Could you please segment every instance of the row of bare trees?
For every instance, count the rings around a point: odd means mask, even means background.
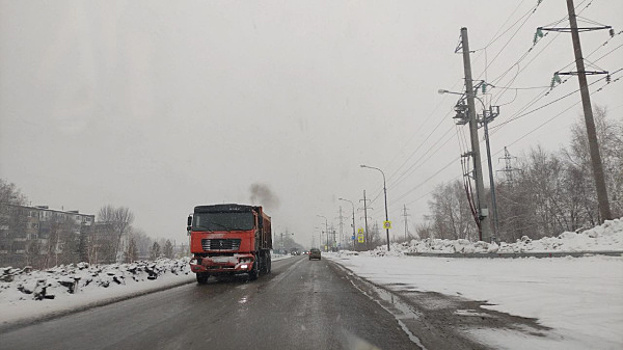
[[[496,180],[496,193],[499,221],[497,236],[501,241],[512,242],[524,236],[536,239],[548,236],[555,236],[565,231],[576,231],[595,226],[603,221],[599,213],[588,148],[588,144],[584,124],[580,120],[572,127],[570,145],[557,151],[548,151],[539,146],[534,148],[519,158],[513,166],[515,170]],[[473,214],[468,202],[465,188],[462,182],[456,181],[440,185],[436,188],[429,203],[430,214],[425,216],[425,222],[415,227],[419,236],[449,239],[462,239],[477,240],[478,231]],[[608,118],[605,109],[597,107],[594,113],[598,131],[598,137],[606,178],[611,210],[615,217],[623,217],[623,119],[616,120]]]

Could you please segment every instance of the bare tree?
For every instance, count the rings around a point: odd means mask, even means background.
[[[426,220],[424,222],[416,224],[415,226],[415,230],[416,234],[419,239],[434,238],[435,238],[435,236],[434,232],[431,227],[430,224],[429,220]],[[425,218],[426,219],[426,215]]]
[[[143,259],[147,260],[150,256],[150,252],[153,244],[152,240],[142,229],[138,228],[132,228],[132,235],[136,241],[138,252],[138,259]]]
[[[134,236],[130,236],[126,251],[125,252],[125,262],[127,263],[131,263],[135,262],[138,258],[138,249],[136,241]]]
[[[462,183],[458,180],[453,182],[437,186],[432,194],[432,198],[428,203],[431,215],[424,217],[432,223],[429,227],[435,237],[445,239],[475,239],[477,236],[477,230],[473,216],[470,209],[465,190]],[[417,232],[421,237],[430,236],[431,232]]]
[[[623,216],[623,119],[615,120],[608,118],[608,114],[607,109],[599,106],[594,106],[594,114],[600,151],[604,168],[604,172],[609,197],[611,201],[611,210],[616,218]],[[562,153],[567,159],[570,162],[581,171],[589,189],[592,193],[587,198],[596,202],[596,196],[594,188],[587,137],[584,124],[583,117],[577,120],[572,127],[571,132],[571,143],[569,147],[564,149]],[[598,222],[598,212],[593,211],[597,209],[591,207],[588,214]]]
[[[98,215],[99,222],[101,223],[101,229],[107,237],[103,245],[105,253],[105,258],[107,262],[116,262],[120,252],[121,242],[123,236],[128,233],[129,230],[134,219],[134,214],[126,207],[120,207],[116,208],[110,205],[108,205],[101,208]]]
[[[154,242],[151,249],[150,254],[150,259],[155,261],[161,257],[161,247],[159,243],[158,242]]]
[[[167,259],[172,259],[174,254],[173,250],[173,246],[172,242],[168,239],[167,239],[164,244],[163,247],[163,253],[164,257],[169,258]]]

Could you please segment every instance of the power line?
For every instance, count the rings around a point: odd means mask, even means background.
[[[535,112],[553,104],[562,100],[575,94],[579,91],[579,88],[570,92],[563,96],[532,110],[514,117],[495,126],[491,129],[498,129],[503,126],[509,123],[524,117]],[[597,80],[587,85],[591,86],[601,81],[609,79],[606,77]],[[611,76],[615,75],[623,70],[623,68],[620,68],[609,75]]]
[[[408,191],[404,193],[399,197],[395,199],[394,198],[394,202],[398,202],[406,196],[425,184],[426,183],[453,164],[458,160],[461,158],[459,157],[455,157],[457,158],[454,158],[448,163],[432,175],[419,184]]]
[[[439,122],[428,135],[416,148],[398,168],[388,176],[388,181],[390,181],[392,177],[396,174],[421,147],[432,135],[439,127],[445,119],[449,113],[442,118],[441,117]],[[410,139],[401,147],[400,151],[396,153],[396,156],[388,163],[386,167],[390,167],[393,162],[399,157],[399,152],[407,147],[407,145],[419,134],[414,133]],[[429,117],[436,113],[445,100],[446,99],[442,99],[434,108],[432,112],[428,116],[425,120],[430,120]],[[458,80],[453,86],[454,89],[462,80]]]
[[[453,138],[452,136],[447,138],[439,147],[425,159],[418,164],[418,162],[432,150],[439,142],[443,140],[443,138],[453,129],[449,129],[442,137],[438,139],[438,141],[434,144],[404,173],[398,181],[391,184],[388,189],[394,188],[405,180],[406,180],[408,175],[410,175],[422,166],[438,152]],[[371,201],[372,204],[379,198],[382,193],[382,189]]]
[[[535,39],[532,46],[510,67],[499,76],[493,80],[494,84],[498,82],[506,76],[514,66],[518,66],[528,55],[534,48],[537,43],[543,41],[541,40],[536,41],[537,37],[535,33]],[[551,40],[535,55],[532,58],[524,67],[520,69],[512,80],[513,82],[518,76],[518,75],[531,65],[531,63],[545,51],[554,41],[560,33],[558,31],[552,40]],[[568,19],[568,14],[560,20],[552,23],[551,25],[556,25]],[[593,1],[592,1],[577,13],[580,13],[587,9],[591,5]],[[505,93],[505,91],[498,96],[496,101],[499,101]],[[575,7],[578,8],[584,4],[588,0],[586,0]],[[548,31],[543,37],[547,37],[549,33]],[[573,64],[574,62],[570,63]]]
[[[492,128],[498,128],[506,124],[511,121],[518,119],[534,111],[523,114],[522,113],[527,109],[535,104],[540,100],[548,95],[549,91],[546,94],[538,95],[525,105],[520,110],[510,117],[510,120],[497,125]],[[620,45],[594,61],[596,62],[608,56],[617,50],[623,47],[623,45]],[[580,90],[576,89],[575,91],[570,94],[565,95],[561,98],[551,102],[548,105],[558,101],[559,99],[565,98]],[[552,89],[557,87],[565,83],[569,78],[567,78],[560,84],[553,87]],[[600,79],[588,85],[592,85],[602,80],[604,80]],[[572,62],[560,70],[564,69],[575,62]],[[609,75],[612,76],[620,71],[616,71],[612,73]],[[605,78],[608,79],[608,77]]]
[[[577,105],[582,101],[576,101],[576,102],[542,123],[535,128],[524,134],[510,143],[509,143],[504,147],[509,147],[535,132],[555,119],[559,117]],[[414,191],[422,186],[436,176],[455,162],[460,158],[455,158],[449,163],[444,166],[431,176],[400,196],[395,200],[396,202],[401,200]],[[610,83],[607,83],[591,94],[593,95],[602,91],[604,87],[611,85],[621,80],[621,76]],[[408,205],[412,204],[426,197],[435,191],[434,189],[412,201],[405,203]],[[503,148],[492,154],[494,156],[502,152]],[[459,179],[463,175],[459,175],[450,180],[451,181]],[[623,71],[622,67],[612,74]],[[606,78],[603,78],[599,80],[600,82]],[[392,211],[393,215],[396,211]]]

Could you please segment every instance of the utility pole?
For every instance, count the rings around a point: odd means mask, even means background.
[[[340,243],[344,243],[344,234],[343,229],[344,223],[343,219],[347,218],[344,216],[343,215],[342,208],[340,205],[339,210],[339,217],[338,217],[340,221],[339,220],[340,235],[339,233],[340,238],[339,241]]]
[[[363,190],[364,214],[364,218],[365,230],[364,235],[366,243],[366,246],[369,250],[369,245],[368,226],[368,220],[367,209],[366,192],[367,191]]]
[[[499,114],[499,106],[490,106],[488,110],[485,108],[484,101],[483,103],[483,109],[482,122],[484,129],[487,157],[489,178],[490,188],[491,204],[493,217],[493,233],[495,236],[492,240],[498,239],[498,226],[499,226],[495,186],[495,181],[494,181],[490,147],[488,127],[489,122],[493,121]],[[487,87],[484,84],[483,87]]]
[[[577,72],[586,124],[591,158],[600,213],[602,220],[608,220],[612,219],[607,193],[602,162],[598,145],[596,129],[594,121],[590,96],[587,83],[585,66],[581,48],[579,34],[573,0],[567,0],[567,5],[576,65]]]
[[[484,189],[483,173],[482,170],[478,132],[478,122],[476,116],[475,101],[475,95],[473,90],[473,86],[467,28],[463,27],[461,30],[461,44],[463,57],[466,92],[466,96],[468,104],[469,122],[470,135],[471,141],[472,155],[474,166],[473,174],[475,181],[478,212],[480,223],[480,241],[490,242],[491,238],[491,233],[488,209]]]
[[[408,239],[408,222],[407,217],[411,215],[409,214],[407,214],[407,210],[406,205],[405,203],[403,210],[403,214],[405,225],[405,243]]]
[[[355,230],[355,210],[354,203],[350,200],[343,198],[339,197],[338,200],[346,201],[350,203],[352,207],[352,231],[353,231],[351,239],[352,243],[352,248],[354,252],[355,250],[355,239],[356,235]]]
[[[571,32],[572,37],[572,41],[577,72],[555,72],[552,85],[560,75],[577,75],[578,77],[588,139],[589,149],[597,196],[601,222],[612,218],[608,199],[603,166],[599,149],[596,130],[586,75],[609,74],[607,71],[586,71],[585,65],[580,43],[579,32],[607,29],[611,30],[609,35],[613,36],[614,32],[611,26],[578,27],[573,0],[566,1],[570,26],[569,28],[547,28],[541,27],[537,28],[537,36],[543,31]]]
[[[326,246],[328,252],[329,242],[329,236],[328,221],[326,217],[321,215],[315,215],[317,216],[325,219],[325,223],[326,241]],[[321,243],[322,245],[322,240]]]

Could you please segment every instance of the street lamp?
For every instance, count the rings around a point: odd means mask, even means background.
[[[385,202],[385,215],[386,223],[390,222],[389,221],[388,217],[387,198],[386,182],[384,173],[380,168],[364,165],[363,164],[359,167],[366,168],[377,170],[382,173],[383,179],[384,200]],[[390,251],[390,247],[389,230],[388,226],[386,226],[387,250]]]
[[[326,242],[327,252],[328,250],[329,244],[328,221],[326,217],[321,215],[315,215],[317,216],[325,219],[325,226],[326,238]]]
[[[350,203],[352,207],[352,221],[353,219],[352,225],[353,231],[353,235],[351,238],[353,249],[354,252],[355,248],[355,216],[354,203],[350,200],[343,198],[339,197],[338,200],[346,201]]]
[[[498,222],[497,205],[496,200],[495,189],[495,185],[493,177],[491,158],[490,144],[489,140],[488,125],[489,119],[487,115],[487,109],[484,102],[479,97],[474,95],[473,97],[480,102],[483,108],[483,116],[482,120],[484,131],[486,145],[487,157],[489,172],[489,177],[491,192],[492,209],[494,221],[493,220],[494,237],[495,235],[497,238]],[[454,92],[447,90],[443,89],[439,89],[438,92],[440,94],[452,94],[454,95],[465,96],[465,93]],[[493,116],[493,108],[490,107],[489,114],[491,116]]]

